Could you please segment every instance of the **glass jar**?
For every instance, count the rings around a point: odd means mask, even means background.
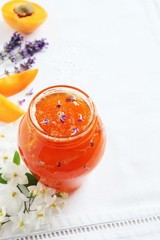
[[[28,110],[22,119],[19,126],[18,143],[20,153],[22,158],[35,177],[43,184],[49,187],[54,188],[58,191],[72,192],[80,186],[84,181],[89,172],[98,164],[104,152],[105,146],[105,132],[92,100],[85,92],[75,87],[64,85],[56,85],[45,89],[38,93],[32,100]]]

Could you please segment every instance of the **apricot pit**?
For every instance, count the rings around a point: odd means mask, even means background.
[[[33,14],[34,10],[33,6],[29,4],[22,4],[18,5],[17,7],[15,7],[14,11],[19,17],[23,17],[30,16]]]

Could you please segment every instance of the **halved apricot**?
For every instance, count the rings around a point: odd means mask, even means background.
[[[7,122],[7,123],[16,121],[16,120],[24,114],[24,111],[19,107],[7,99],[7,98],[0,94],[0,121]]]
[[[27,87],[34,79],[36,76],[38,72],[38,69],[32,69],[19,73],[14,74],[0,78],[0,94],[3,94],[5,96],[10,96],[15,94],[21,91]]]
[[[22,0],[13,0],[6,3],[2,6],[2,13],[3,17],[5,20],[9,25],[11,27],[23,33],[25,33],[27,34],[32,32],[44,22],[47,17],[47,13],[44,8],[39,5],[36,3],[28,1]]]

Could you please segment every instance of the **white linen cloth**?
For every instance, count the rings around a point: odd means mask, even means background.
[[[39,69],[38,77],[27,89],[34,88],[34,94],[45,87],[56,84],[69,84],[79,87],[88,92],[94,101],[105,127],[107,136],[107,146],[106,151],[100,164],[90,175],[84,185],[70,196],[65,207],[60,215],[53,222],[52,230],[59,228],[73,227],[133,218],[140,218],[160,215],[160,2],[156,0],[111,0],[61,0],[43,1],[35,0],[47,10],[48,18],[44,24],[33,33],[26,37],[30,39],[46,37],[50,44],[47,51],[38,55],[36,64]],[[150,239],[155,240],[160,239],[160,221],[150,223],[133,227],[128,226],[118,230],[114,229],[81,234],[68,239],[132,239],[136,240],[143,239]],[[0,16],[0,48],[8,39],[14,30],[9,27]],[[25,95],[23,91],[9,98],[15,103]],[[27,110],[29,100],[22,107]],[[4,4],[6,0],[0,0],[0,7]],[[1,123],[1,127],[6,124]]]

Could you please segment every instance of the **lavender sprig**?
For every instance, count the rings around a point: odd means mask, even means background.
[[[33,95],[33,88],[24,95],[29,96]]]
[[[19,105],[22,106],[25,101],[25,99],[21,99],[23,100],[18,100]]]
[[[24,39],[24,38],[20,33],[16,32],[12,35],[12,36],[8,44],[7,42],[4,46],[4,48],[5,52],[9,53],[15,49],[16,47],[20,47]]]
[[[16,32],[14,32],[14,33],[11,37],[10,41],[7,43],[5,43],[3,49],[0,53],[0,60],[3,61],[10,56],[14,49],[18,47],[21,47],[22,43],[24,39],[24,38],[20,33]]]
[[[35,58],[28,58],[27,61],[20,64],[19,67],[15,65],[14,68],[14,72],[17,73],[25,71],[31,68],[32,68],[32,66],[35,62]]]
[[[63,124],[65,121],[65,120],[67,117],[64,113],[63,111],[60,116],[60,120]]]
[[[24,38],[20,33],[16,32],[11,36],[11,37],[10,41],[5,44],[2,51],[0,53],[0,64],[1,64],[8,60],[15,64],[14,71],[13,73],[16,73],[28,70],[29,69],[30,69],[35,62],[35,58],[31,58],[33,55],[41,51],[46,48],[49,45],[46,39],[45,38],[39,39],[41,40],[28,41],[24,42]],[[17,66],[17,62],[20,61],[26,58],[28,59],[27,62],[21,63],[18,68]],[[10,74],[9,73],[6,69],[5,74],[6,75]],[[18,48],[18,50],[14,50],[17,48]]]
[[[79,130],[77,129],[79,128],[75,127],[71,130],[73,131],[71,135],[73,135],[77,134]]]
[[[57,104],[56,107],[60,108],[61,107],[61,103],[59,99]]]
[[[17,53],[11,52],[12,53],[8,53],[8,59],[5,60],[9,60],[13,63],[16,64],[18,60],[17,57]]]
[[[66,102],[72,102],[76,101],[76,97],[74,96],[68,96],[70,97],[66,98]]]
[[[82,114],[79,114],[78,121],[78,122],[82,122],[83,120]]]
[[[48,119],[44,119],[41,123],[45,125],[46,125],[51,121]]]
[[[48,43],[45,38],[40,39],[42,40],[27,41],[25,44],[23,49],[20,49],[19,53],[18,51],[19,56],[20,54],[22,58],[25,58],[33,56],[34,54],[39,52],[45,48],[47,48],[48,44]]]
[[[10,71],[9,71],[6,69],[5,69],[3,74],[0,75],[0,77],[4,75],[8,76],[12,74],[23,72],[28,70],[32,68],[32,66],[35,62],[35,58],[28,58],[27,61],[22,63],[18,66],[15,64],[14,66],[14,70]]]

